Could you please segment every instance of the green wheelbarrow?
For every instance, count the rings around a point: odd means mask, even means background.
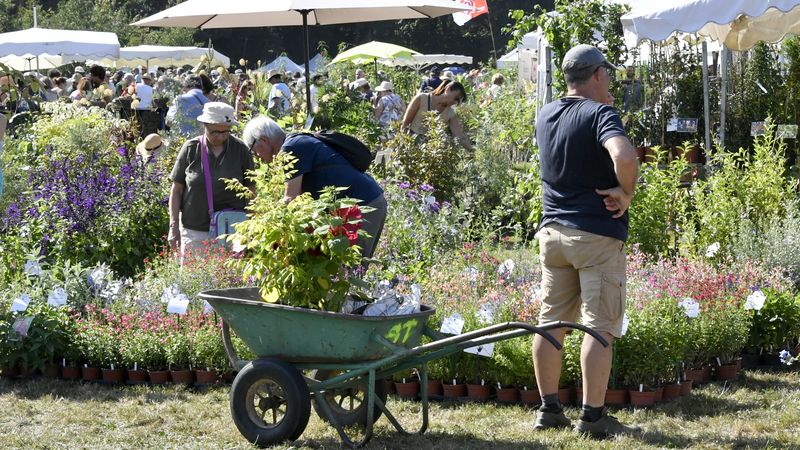
[[[403,316],[373,317],[318,311],[263,302],[256,287],[203,291],[199,296],[210,303],[223,320],[223,343],[230,362],[239,373],[234,379],[230,395],[230,405],[233,421],[242,435],[250,442],[263,447],[300,438],[308,422],[312,404],[320,417],[335,427],[344,444],[352,448],[362,447],[372,438],[374,421],[383,414],[401,434],[409,434],[386,406],[387,392],[383,379],[399,371],[417,367],[420,377],[421,400],[420,427],[412,433],[423,434],[428,427],[427,362],[473,347],[534,333],[541,335],[559,349],[562,345],[546,331],[558,328],[574,328],[588,333],[605,345],[606,341],[594,331],[579,324],[556,322],[537,327],[522,322],[506,322],[455,336],[443,335],[427,327],[428,319],[436,310],[422,305],[421,312]],[[231,341],[231,328],[258,358],[252,361],[240,360]],[[359,425],[364,429],[355,440],[345,432],[345,426]],[[423,335],[433,341],[420,346]]]

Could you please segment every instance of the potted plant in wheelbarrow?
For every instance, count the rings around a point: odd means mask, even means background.
[[[241,256],[230,261],[231,265],[242,272],[243,279],[256,283],[256,287],[203,291],[199,297],[209,302],[223,319],[223,340],[239,372],[232,385],[230,400],[233,419],[240,432],[250,441],[262,445],[298,439],[309,420],[312,392],[318,414],[336,426],[344,440],[343,425],[366,424],[364,443],[371,437],[371,426],[380,411],[378,405],[386,400],[385,382],[374,382],[377,367],[369,368],[369,362],[391,357],[399,347],[412,347],[419,343],[427,318],[434,311],[426,306],[420,313],[385,317],[373,317],[339,312],[351,291],[367,288],[365,284],[350,274],[363,262],[356,242],[365,232],[360,229],[361,213],[366,211],[357,201],[343,196],[343,190],[332,187],[322,190],[317,198],[305,193],[288,202],[284,198],[286,180],[291,178],[295,157],[281,152],[270,164],[261,164],[249,174],[254,186],[253,191],[232,180],[228,185],[250,200],[247,209],[248,219],[235,225],[235,233],[225,237],[242,249]],[[231,329],[258,358],[252,361],[243,361],[233,350],[229,333]],[[300,370],[321,369],[302,377]],[[370,398],[376,408],[368,412]]]

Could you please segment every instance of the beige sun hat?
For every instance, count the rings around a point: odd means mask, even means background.
[[[446,80],[454,81],[455,77],[453,72],[448,70],[449,71],[444,71],[441,77],[441,79]]]
[[[283,77],[283,73],[280,70],[276,69],[271,69],[267,74],[267,80],[268,80],[275,76],[280,76],[281,78]]]
[[[359,88],[369,84],[369,81],[365,78],[360,78],[356,80],[355,80],[354,84],[356,88]]]
[[[235,112],[233,107],[223,102],[209,102],[204,105],[202,114],[197,117],[197,121],[202,123],[209,124],[227,125],[231,126],[239,124],[235,119]]]
[[[382,81],[379,86],[374,89],[377,92],[389,91],[393,91],[393,85],[391,81]]]
[[[159,151],[163,149],[164,143],[160,135],[156,133],[152,133],[145,137],[142,142],[137,145],[136,150],[143,160],[148,160],[154,153]]]

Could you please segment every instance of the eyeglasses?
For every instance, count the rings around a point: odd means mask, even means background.
[[[210,135],[223,135],[228,134],[232,131],[229,129],[225,129],[227,130],[208,130]]]

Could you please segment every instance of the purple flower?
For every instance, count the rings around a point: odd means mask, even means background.
[[[411,187],[410,183],[404,181],[399,184],[399,187],[402,189],[408,189]]]
[[[127,156],[127,149],[124,147],[119,147],[117,150],[120,156],[125,157]]]
[[[427,206],[429,206],[429,210],[433,213],[437,213],[440,211],[441,207],[440,203],[436,201],[434,201]]]
[[[428,184],[422,184],[419,189],[424,192],[431,192],[434,190],[433,186],[432,186]]]

